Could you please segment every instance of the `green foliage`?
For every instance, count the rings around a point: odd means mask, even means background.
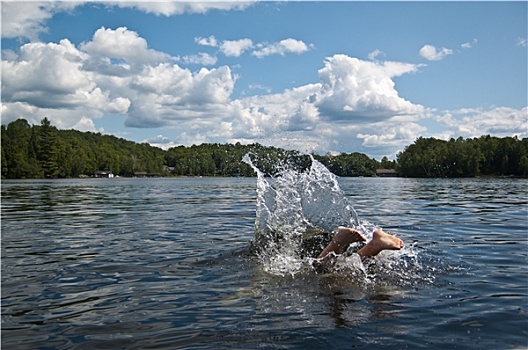
[[[73,130],[59,130],[52,126],[46,117],[39,126],[30,126],[26,120],[20,119],[2,127],[2,178],[64,178],[84,176],[91,176],[98,170],[110,171],[119,176],[133,176],[143,173],[157,174],[161,176],[256,176],[252,168],[241,161],[245,154],[251,154],[253,163],[267,175],[274,175],[286,166],[301,170],[308,168],[311,163],[310,156],[298,152],[272,147],[267,147],[257,144],[243,145],[239,143],[233,144],[204,144],[187,147],[182,146],[174,147],[166,151],[146,144],[139,144],[112,136]],[[339,176],[372,176],[380,163],[360,153],[344,154],[336,156],[314,156]]]
[[[398,171],[401,176],[416,177],[472,177],[481,175],[498,176],[525,176],[528,172],[528,139],[519,140],[515,137],[498,138],[487,135],[479,138],[469,139],[458,138],[447,141],[430,138],[419,138],[402,152],[398,154]]]
[[[96,170],[107,170],[122,176],[134,176],[136,172],[164,174],[164,150],[145,144],[139,144],[112,136],[95,133],[72,130],[59,130],[52,126],[47,118],[43,118],[40,126],[30,126],[26,120],[20,119],[10,123],[1,129],[2,159],[2,178],[64,178],[84,176],[92,176]]]
[[[174,147],[165,151],[144,143],[140,144],[112,136],[73,130],[59,130],[50,124],[48,119],[44,118],[39,125],[32,126],[23,118],[1,126],[1,178],[67,178],[93,175],[98,170],[110,171],[119,176],[130,177],[147,173],[163,176],[255,176],[254,170],[241,161],[245,154],[251,154],[254,164],[267,175],[275,175],[284,165],[299,170],[307,169],[311,163],[310,156],[298,152],[254,144],[206,144]],[[528,139],[519,140],[511,137],[501,138],[488,136],[479,138],[444,141],[432,138],[419,138],[398,155],[397,161],[390,161],[385,157],[379,162],[361,153],[342,153],[338,155],[311,155],[338,176],[374,176],[377,168],[397,169],[401,176],[414,177],[463,177],[483,175],[528,176]]]
[[[329,155],[323,156],[316,156],[314,157],[327,167],[330,171],[338,176],[374,176],[376,173],[376,169],[380,167],[380,163],[374,159],[370,159],[365,154],[357,153],[358,152],[349,154],[342,153],[336,156]]]
[[[26,120],[20,119],[9,124],[7,128],[2,125],[2,133],[1,137],[2,149],[2,176],[10,178],[39,178],[44,176],[41,166],[38,163],[36,152],[37,146],[35,140],[35,129],[31,127]]]
[[[37,159],[40,163],[45,178],[56,178],[59,173],[58,156],[59,144],[57,134],[57,129],[51,125],[48,119],[44,118],[41,123],[41,127],[37,130],[36,135],[37,138],[36,143],[36,149]]]
[[[167,150],[165,156],[165,164],[174,169],[173,174],[181,176],[255,176],[254,171],[246,164],[242,162],[242,158],[248,153],[252,155],[252,159],[255,165],[267,175],[275,174],[280,168],[281,163],[298,168],[306,168],[309,164],[309,157],[296,151],[288,151],[273,147],[265,147],[259,144],[244,145],[238,143],[234,144],[208,144],[194,145],[190,147],[179,146]]]

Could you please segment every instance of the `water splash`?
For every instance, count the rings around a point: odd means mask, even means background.
[[[360,227],[358,215],[349,203],[339,186],[336,176],[330,172],[327,168],[311,156],[311,165],[307,171],[298,171],[284,164],[279,165],[275,175],[268,178],[255,166],[249,154],[244,156],[243,161],[252,167],[257,175],[257,215],[256,228],[258,232],[271,231],[299,231],[310,227],[330,231],[338,225],[352,226],[356,228]]]
[[[372,237],[372,232],[380,227],[365,220],[361,220],[339,185],[337,177],[322,164],[310,156],[311,164],[307,169],[302,170],[284,163],[277,165],[273,176],[268,177],[254,164],[251,154],[246,154],[242,160],[254,169],[257,175],[257,193],[255,233],[252,243],[253,250],[259,258],[265,271],[277,275],[286,276],[311,271],[315,251],[320,252],[331,239],[332,233],[338,226],[352,227],[361,232],[369,241]],[[388,252],[377,257],[375,263],[364,265],[357,254],[340,256],[334,270],[338,272],[346,271],[345,275],[368,284],[379,280],[396,282],[426,280],[433,277],[429,273],[425,276],[421,274],[422,268],[418,255],[418,249],[411,245],[397,252]],[[313,251],[307,252],[308,247]]]

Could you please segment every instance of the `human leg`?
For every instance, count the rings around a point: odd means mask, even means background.
[[[324,272],[335,265],[337,254],[341,254],[348,248],[350,244],[367,240],[358,231],[351,228],[339,226],[331,241],[319,255],[317,259],[313,263],[313,267],[319,272]]]
[[[399,250],[403,248],[404,244],[402,240],[392,235],[388,234],[384,232],[380,229],[373,231],[373,237],[371,241],[367,243],[364,247],[360,249],[357,253],[362,258],[366,258],[375,256],[384,250]]]
[[[339,226],[331,241],[319,255],[318,258],[324,257],[332,252],[335,254],[342,254],[348,247],[352,243],[357,242],[361,242],[367,240],[358,231],[351,228]]]
[[[360,242],[367,240],[356,230],[345,227],[339,227],[333,237],[331,242],[327,245],[323,251],[313,263],[314,268],[319,272],[324,272],[336,264],[336,256],[343,253],[351,243]],[[363,259],[375,256],[384,250],[400,250],[404,245],[402,240],[392,235],[386,233],[380,229],[373,231],[373,238],[363,247],[356,253]]]

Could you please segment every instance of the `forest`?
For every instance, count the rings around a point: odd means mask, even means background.
[[[460,138],[447,141],[433,138],[419,138],[411,145],[406,147],[404,151],[399,153],[397,157],[397,168],[400,176],[411,177],[464,177],[487,176],[509,176],[526,177],[528,173],[528,137],[521,140],[515,137],[508,137],[500,138],[487,135],[479,138],[468,139]]]
[[[109,135],[71,130],[60,130],[53,126],[48,119],[43,118],[40,125],[31,125],[23,118],[1,126],[1,174],[3,179],[49,178],[72,178],[93,176],[97,171],[109,171],[121,177],[148,176],[255,176],[254,171],[241,159],[249,153],[255,165],[269,176],[288,166],[305,170],[311,163],[311,156],[295,151],[255,144],[206,144],[175,147],[165,150],[143,143],[138,143]],[[514,137],[501,138],[489,136],[471,139],[458,138],[447,141],[431,138],[419,138],[397,155],[397,160],[390,161],[385,156],[380,162],[359,152],[335,154],[311,155],[338,176],[375,176],[377,168],[397,169],[399,176],[418,177],[528,176],[528,138],[520,140]]]

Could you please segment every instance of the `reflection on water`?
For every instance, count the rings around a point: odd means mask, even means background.
[[[342,260],[337,272],[319,276],[307,268],[294,268],[295,273],[278,274],[269,270],[260,258],[250,254],[257,208],[257,179],[94,179],[43,181],[2,181],[2,346],[9,349],[180,348],[321,348],[354,347],[496,349],[524,348],[527,344],[527,293],[526,266],[528,255],[527,229],[527,182],[523,180],[479,179],[450,180],[337,178],[342,195],[357,211],[361,222],[378,225],[404,239],[409,249],[394,256],[389,254],[363,270],[355,268],[354,255]]]

